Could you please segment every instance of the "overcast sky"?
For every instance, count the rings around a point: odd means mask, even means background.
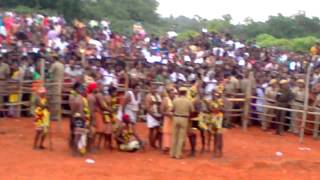
[[[158,13],[162,16],[167,17],[171,15],[175,16],[183,15],[188,17],[192,17],[195,15],[200,15],[200,16],[208,19],[219,18],[225,14],[231,14],[234,20],[234,23],[242,22],[246,17],[250,17],[256,20],[263,21],[267,19],[269,15],[275,15],[281,13],[284,15],[291,15],[295,14],[300,10],[305,11],[307,16],[316,16],[320,17],[320,0],[158,0],[159,4]]]

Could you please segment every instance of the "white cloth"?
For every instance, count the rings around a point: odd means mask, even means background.
[[[147,123],[147,127],[150,128],[158,127],[160,125],[159,122],[159,121],[149,114],[147,114],[146,117]]]
[[[173,31],[169,31],[168,33],[167,31],[167,34],[170,39],[173,38],[177,37],[179,35],[177,33]]]
[[[137,119],[137,113],[139,110],[139,105],[141,101],[140,94],[136,99],[133,92],[132,91],[128,91],[125,96],[126,97],[128,97],[129,96],[131,100],[126,106],[124,110],[124,113],[128,115],[130,117],[130,121],[133,123],[136,123]],[[122,114],[123,107],[120,107],[118,112],[117,117],[120,121],[122,121],[123,113]]]
[[[174,72],[174,74],[173,72],[170,76],[170,80],[173,82],[177,82],[179,80],[186,82],[186,78],[185,77],[183,74]]]
[[[221,48],[215,47],[216,48],[212,48],[214,49],[212,50],[214,55],[217,56],[222,57],[223,56],[225,51],[223,50],[225,49]]]
[[[190,56],[186,55],[184,57],[184,61],[186,62],[190,62],[191,60]]]
[[[102,20],[101,23],[102,26],[105,27],[109,27],[109,22],[105,20]]]
[[[103,77],[103,81],[104,85],[108,85],[108,86],[112,84],[115,86],[117,86],[117,79],[115,75],[113,74],[115,73],[105,71],[102,73]]]
[[[265,67],[265,69],[264,67],[265,71],[269,71],[274,69],[274,65],[272,63],[268,63]]]
[[[89,44],[97,46],[96,47],[98,52],[101,52],[103,48],[103,46],[101,42],[97,40],[93,39],[90,39],[89,42]]]
[[[187,80],[190,82],[196,80],[196,74],[192,73],[188,76]]]
[[[236,42],[235,45],[235,49],[245,48],[244,47],[246,46],[240,42]]]
[[[59,48],[59,53],[60,55],[64,55],[66,53],[64,53],[66,48],[69,46],[69,43],[65,41],[60,41],[62,40],[58,39],[55,41],[54,42],[55,45],[54,46],[55,50],[57,48]]]
[[[70,65],[66,65],[65,68],[64,72],[68,75],[72,77],[76,77],[82,75],[82,73],[83,73],[81,69],[77,69],[75,68],[71,69]]]
[[[148,113],[146,117],[147,122],[147,126],[148,128],[152,128],[160,126],[159,121]],[[160,101],[161,103],[161,97],[157,95],[156,96],[152,95],[151,94],[151,98],[153,102],[152,108],[152,112],[157,115],[159,114],[158,109],[158,105],[157,105]]]
[[[296,62],[293,61],[289,63],[289,69],[293,71],[296,69]]]
[[[199,64],[203,64],[204,63],[204,59],[202,58],[197,58],[194,62],[194,63]]]
[[[0,35],[7,36],[7,34],[6,30],[4,26],[0,26]]]
[[[262,88],[258,88],[256,89],[257,97],[261,98],[264,98],[264,93]],[[257,99],[256,102],[257,104],[262,105],[264,104],[264,100],[262,99]],[[257,107],[257,111],[259,112],[263,112],[263,110],[264,112],[263,107],[259,107],[261,106]]]
[[[279,57],[279,61],[282,63],[284,63],[288,60],[288,56],[285,54],[284,54]]]
[[[204,80],[205,84],[206,82],[207,84],[205,88],[205,93],[208,94],[209,94],[216,88],[217,80],[213,79],[211,80],[207,77],[205,77]]]
[[[245,66],[246,62],[243,57],[239,57],[237,58],[238,62],[238,65],[241,66]]]
[[[194,62],[198,64],[203,64],[204,60],[203,55],[204,57],[204,51],[201,51],[197,52],[196,60]]]
[[[141,52],[144,57],[147,61],[147,62],[152,63],[153,63],[153,58],[152,60],[151,53],[145,48],[141,50]]]
[[[234,45],[234,41],[230,40],[229,39],[226,43],[227,45],[232,47]]]

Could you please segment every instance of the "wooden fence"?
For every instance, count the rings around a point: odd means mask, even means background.
[[[303,142],[305,131],[312,132],[313,138],[318,138],[320,133],[319,129],[320,125],[320,114],[319,112],[320,108],[308,106],[308,101],[298,109],[286,108],[270,105],[255,103],[253,103],[253,99],[260,100],[266,102],[272,100],[253,96],[252,95],[252,89],[247,87],[247,91],[243,94],[240,93],[234,94],[225,98],[225,104],[230,104],[224,108],[225,114],[225,118],[229,120],[236,117],[241,119],[241,126],[244,131],[247,131],[248,125],[250,121],[267,121],[274,124],[280,124],[286,126],[291,126],[287,123],[281,123],[274,119],[276,114],[265,114],[264,112],[252,111],[253,107],[259,107],[265,109],[272,109],[278,111],[283,111],[297,113],[302,113],[302,119],[300,120],[300,142]],[[33,81],[8,81],[6,82],[0,82],[0,114],[6,114],[13,106],[17,116],[20,117],[22,112],[31,114],[34,94],[32,90],[32,85]],[[72,83],[63,83],[63,87],[61,95],[62,101],[62,115],[70,115],[68,99],[72,88]],[[8,102],[8,97],[15,94],[18,95],[17,102]],[[45,87],[49,88],[53,86],[57,83],[45,83]],[[297,121],[297,119],[289,116],[286,119],[293,121]],[[234,108],[233,104],[240,104],[240,108]],[[118,91],[124,91],[127,89],[121,86]],[[147,90],[142,90],[140,90],[147,93]],[[164,85],[160,83],[156,83],[159,85]],[[49,93],[48,96],[53,95]],[[311,125],[314,128],[310,128]]]

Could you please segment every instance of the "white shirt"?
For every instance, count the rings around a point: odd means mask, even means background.
[[[68,75],[72,77],[80,76],[82,74],[82,70],[81,69],[77,69],[75,68],[71,69],[70,65],[65,65],[65,71],[64,72]]]
[[[234,41],[230,40],[229,40],[225,43],[229,46],[232,47],[234,45]]]
[[[173,82],[177,82],[179,80],[186,82],[186,78],[185,77],[183,74],[174,72],[174,74],[173,72],[170,76],[170,80]]]
[[[109,27],[109,22],[104,20],[102,20],[101,23],[102,26],[105,27]]]
[[[190,62],[191,60],[190,56],[186,55],[184,57],[184,61],[186,62]]]
[[[257,97],[262,98],[264,98],[264,93],[262,88],[256,88],[256,91]],[[264,104],[264,100],[263,99],[259,99],[255,102],[258,104],[263,105]],[[263,110],[263,107],[257,107],[257,111],[262,112],[263,112],[264,108]]]
[[[222,57],[224,53],[225,52],[223,48],[214,47],[216,48],[212,48],[214,49],[212,50],[214,55],[217,56]]]
[[[274,65],[272,63],[269,63],[265,66],[265,70],[268,71],[274,69]]]
[[[135,112],[139,111],[139,105],[141,100],[140,95],[139,93],[136,99],[135,96],[133,92],[132,91],[128,91],[126,94],[126,97],[130,96],[131,101],[126,105],[126,110],[134,111]]]
[[[238,49],[246,47],[245,46],[245,45],[239,42],[236,42],[235,45],[235,49]]]
[[[243,57],[238,57],[237,59],[239,67],[240,66],[245,66],[246,62]]]
[[[177,33],[173,31],[169,31],[167,34],[169,38],[172,38],[177,37],[178,34]]]
[[[204,60],[203,55],[204,55],[204,51],[199,51],[197,54],[197,59],[196,57],[195,63],[199,64],[203,64]]]
[[[115,75],[114,74],[114,73],[106,71],[104,71],[102,72],[103,78],[103,83],[104,85],[108,85],[108,86],[112,84],[115,86],[119,85],[117,83],[117,79]]]
[[[69,45],[69,43],[65,41],[61,41],[59,38],[56,42],[55,40],[55,44],[54,48],[59,48],[59,53],[60,55],[64,55],[64,51]]]
[[[294,71],[296,68],[296,62],[292,61],[294,62],[290,62],[289,67],[290,70]]]
[[[189,82],[195,80],[196,80],[196,74],[192,73],[188,76],[188,80]]]
[[[103,46],[102,43],[99,41],[94,39],[90,39],[89,42],[89,44],[95,45],[99,53],[100,51],[101,53],[102,48],[103,50]]]
[[[217,82],[217,80],[213,79],[209,80],[211,79],[208,77],[204,77],[204,79],[203,79],[205,83],[207,83],[206,87],[205,88],[205,92],[206,94],[210,94],[213,90],[215,90]]]
[[[152,57],[151,58],[151,53],[145,48],[144,47],[141,51],[142,54],[147,61],[147,62],[152,63],[154,63]]]
[[[279,61],[282,63],[286,62],[288,58],[289,57],[285,54],[283,54],[283,55],[279,57]]]
[[[106,36],[106,40],[109,41],[110,39],[111,31],[108,29],[104,30],[101,32]]]

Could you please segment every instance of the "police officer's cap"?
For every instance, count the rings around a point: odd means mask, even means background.
[[[290,83],[289,82],[288,80],[284,79],[279,82],[281,85],[286,84]]]
[[[270,80],[269,84],[272,85],[278,82],[277,81],[276,79],[271,79],[273,80]]]
[[[299,79],[298,78],[297,83],[300,83],[305,84],[305,81],[303,79]]]

